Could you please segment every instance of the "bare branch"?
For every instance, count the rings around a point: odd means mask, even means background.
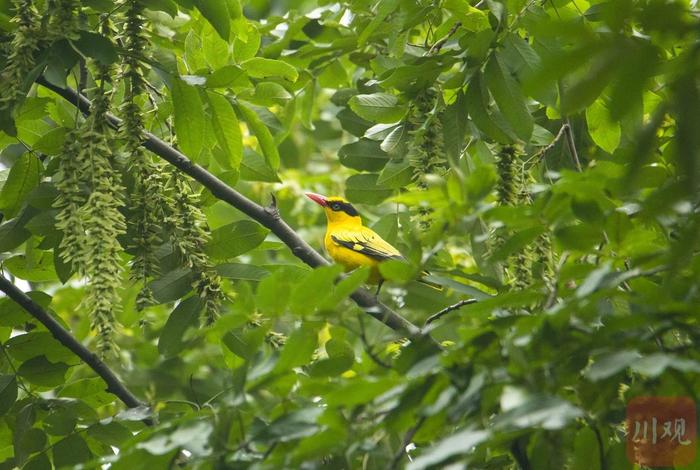
[[[563,127],[566,138],[567,143],[571,156],[576,167],[578,172],[582,172],[582,167],[579,158],[574,139],[573,132],[569,119],[567,117],[565,127]]]
[[[478,301],[475,299],[465,299],[467,300],[462,300],[441,310],[427,318],[425,322],[424,327],[437,320],[443,316],[450,312],[458,309],[466,305],[472,304]]]
[[[217,198],[227,203],[268,228],[284,243],[289,247],[294,255],[311,267],[327,266],[329,262],[315,250],[304,240],[281,218],[269,213],[266,208],[249,199],[232,188],[202,167],[194,163],[179,151],[151,133],[143,132],[143,146],[197,181],[205,187]],[[351,295],[352,300],[367,313],[394,330],[412,338],[425,336],[418,327],[379,301],[368,290],[360,288]],[[53,91],[77,107],[83,113],[87,115],[90,111],[90,101],[72,89],[56,86],[41,76],[35,82]],[[122,120],[109,113],[107,119],[113,127],[118,128]]]
[[[564,134],[567,128],[570,127],[569,124],[565,123],[562,126],[552,142],[538,152],[531,158],[535,160],[535,163],[539,163],[545,157],[546,153],[552,149],[558,142]]]
[[[46,327],[56,340],[73,352],[87,365],[104,380],[107,385],[107,391],[118,397],[126,406],[132,408],[146,405],[142,402],[126,387],[109,367],[95,354],[90,351],[76,339],[39,305],[2,275],[0,275],[0,290]]]
[[[400,448],[394,456],[390,468],[393,469],[397,469],[403,457],[403,456],[407,454],[407,450],[406,449],[413,439],[415,435],[420,428],[426,420],[426,416],[421,416],[413,427],[410,428],[405,435]]]
[[[462,23],[458,21],[452,27],[445,36],[434,44],[425,54],[426,55],[436,54],[440,52],[440,51],[444,45],[449,39],[458,30]]]

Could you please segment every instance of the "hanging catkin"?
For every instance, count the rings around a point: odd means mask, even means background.
[[[156,302],[148,282],[159,274],[159,267],[156,249],[163,242],[160,236],[164,202],[162,195],[164,190],[163,172],[142,147],[143,120],[141,107],[138,101],[144,96],[146,83],[141,58],[144,54],[146,46],[145,26],[142,4],[135,0],[128,0],[122,38],[126,53],[123,57],[122,76],[125,86],[124,102],[120,110],[124,121],[120,130],[125,152],[128,157],[128,171],[133,178],[134,184],[129,196],[130,200],[129,205],[132,215],[129,221],[132,240],[129,247],[134,256],[131,262],[131,278],[140,282],[142,287],[137,296],[136,305],[139,310]]]
[[[412,111],[409,116],[408,123],[411,140],[408,156],[413,172],[413,179],[420,190],[427,189],[426,176],[431,175],[443,175],[447,169],[442,124],[437,110],[439,101],[437,92],[430,87],[418,93],[413,102]],[[429,229],[432,223],[432,208],[420,206],[414,217],[421,229],[425,230]]]
[[[64,233],[59,247],[61,256],[72,265],[74,271],[87,280],[85,296],[82,305],[90,316],[91,327],[97,332],[97,348],[100,355],[104,356],[115,349],[113,334],[116,313],[120,306],[121,300],[118,291],[122,284],[121,246],[117,238],[125,233],[126,226],[124,217],[120,210],[123,205],[123,190],[118,172],[114,168],[114,158],[115,138],[107,118],[111,94],[110,83],[112,72],[108,65],[94,63],[96,87],[88,91],[93,97],[89,116],[67,137],[55,177],[58,195],[54,204],[59,210],[56,227]],[[108,22],[103,18],[103,34],[109,38],[111,32]]]
[[[18,100],[22,98],[26,91],[23,87],[23,82],[35,66],[36,54],[43,36],[40,27],[40,16],[30,0],[14,0],[14,8],[16,13],[12,21],[18,24],[9,49],[10,53],[7,59],[5,66],[0,74],[0,113],[6,113],[10,112]]]
[[[192,287],[202,301],[204,308],[204,320],[206,324],[210,324],[218,317],[223,295],[221,288],[221,279],[214,269],[204,249],[210,238],[205,216],[199,208],[199,197],[179,174],[173,173],[171,180],[171,192],[167,215],[165,221],[173,248],[184,266],[190,269],[193,276]]]

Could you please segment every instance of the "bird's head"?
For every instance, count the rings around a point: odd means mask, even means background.
[[[306,193],[307,197],[319,205],[323,207],[329,222],[360,221],[360,217],[357,211],[348,201],[341,197],[337,196],[332,196],[328,197],[313,193]]]

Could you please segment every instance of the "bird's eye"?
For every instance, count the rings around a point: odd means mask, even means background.
[[[336,211],[340,210],[341,207],[339,203],[335,202],[337,203],[332,203],[331,206],[332,210]]]

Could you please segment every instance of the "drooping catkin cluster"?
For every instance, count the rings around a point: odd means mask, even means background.
[[[136,300],[137,309],[141,310],[147,306],[156,303],[148,282],[159,274],[159,265],[155,250],[163,242],[160,235],[164,201],[162,196],[164,183],[163,172],[142,147],[143,120],[141,108],[138,101],[144,95],[146,83],[141,58],[144,53],[147,40],[144,31],[144,21],[141,3],[135,0],[128,0],[122,37],[125,53],[122,65],[122,76],[125,87],[124,102],[120,110],[123,118],[123,124],[120,130],[125,152],[128,157],[128,169],[134,180],[134,185],[129,197],[129,205],[133,215],[129,222],[133,237],[130,248],[134,254],[131,264],[131,279],[141,282],[142,286]]]
[[[533,258],[532,245],[528,244],[510,257],[508,264],[512,272],[512,281],[514,286],[518,289],[524,289],[531,285],[533,279],[532,274],[532,264]],[[530,176],[528,171],[521,158],[513,166],[515,173],[515,201],[518,206],[526,206],[531,205],[532,201],[529,190]]]
[[[432,88],[427,88],[418,93],[413,102],[413,107],[408,119],[409,133],[411,140],[408,156],[413,170],[413,179],[421,190],[427,189],[426,176],[431,174],[442,175],[446,172],[447,168],[442,122],[439,118],[438,107],[440,101],[437,92]],[[432,221],[432,209],[428,207],[420,207],[415,217],[420,227],[424,230],[430,228]]]
[[[503,206],[514,205],[517,197],[516,182],[516,148],[513,146],[504,146],[501,150],[497,158],[497,170],[499,178],[497,188],[498,204]]]
[[[49,25],[47,29],[46,39],[50,40],[67,39],[73,40],[78,38],[79,17],[76,13],[80,5],[79,0],[49,0],[47,9]]]
[[[170,182],[172,190],[165,219],[165,223],[170,236],[170,241],[182,264],[192,271],[193,278],[192,287],[202,301],[204,308],[204,320],[206,324],[212,324],[218,316],[223,298],[223,293],[221,289],[221,279],[214,269],[204,249],[210,238],[205,216],[199,208],[199,196],[179,174],[174,173]]]
[[[529,190],[530,176],[522,158],[522,150],[516,146],[509,145],[501,148],[497,158],[497,170],[499,177],[497,188],[497,196],[498,204],[504,206],[519,206],[530,205],[532,201]],[[532,283],[532,251],[530,246],[526,246],[517,252],[510,255],[504,264],[504,274],[509,283],[518,289],[524,289]],[[492,248],[496,249],[504,244],[504,236],[513,234],[505,226],[495,237]]]
[[[10,53],[7,59],[5,66],[0,74],[0,113],[6,113],[11,111],[17,101],[22,98],[25,92],[23,85],[26,78],[34,67],[36,62],[36,57],[42,38],[39,13],[35,9],[31,0],[14,0],[14,7],[16,13],[12,21],[18,24],[9,49]]]
[[[111,73],[110,67],[96,62],[95,88],[87,91],[94,95],[89,116],[71,135],[66,141],[56,174],[58,195],[54,205],[59,209],[56,227],[64,233],[60,246],[61,255],[80,276],[87,278],[86,293],[83,303],[90,316],[91,328],[97,331],[97,348],[100,355],[105,356],[115,349],[113,334],[116,313],[121,301],[118,291],[122,283],[121,246],[117,238],[126,232],[125,218],[119,209],[124,205],[119,172],[114,167],[115,138],[107,117],[111,94],[109,88]]]
[[[524,289],[532,285],[534,279],[542,279],[547,283],[551,282],[553,275],[553,259],[550,234],[547,232],[542,232],[535,240],[509,256],[504,265],[505,278],[517,289]],[[531,206],[533,202],[530,186],[534,180],[527,165],[522,157],[524,152],[518,146],[504,146],[499,153],[497,160],[497,169],[499,176],[497,188],[497,199],[499,205],[508,206]],[[504,244],[504,235],[513,235],[505,226],[497,234],[494,239],[492,249],[496,249]]]

